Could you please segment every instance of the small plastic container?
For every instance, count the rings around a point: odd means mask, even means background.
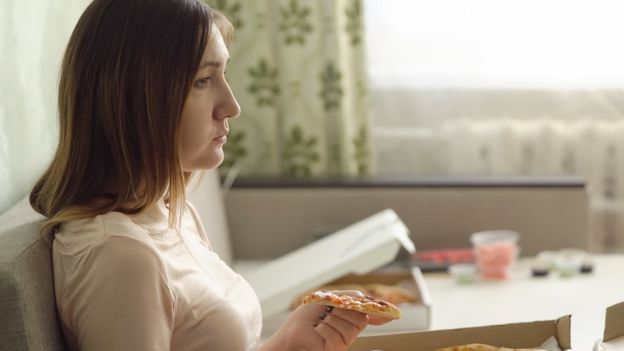
[[[561,277],[566,278],[574,276],[580,273],[582,265],[587,255],[585,251],[577,249],[562,249],[558,254],[555,261],[556,265],[556,269]]]
[[[454,264],[448,267],[448,271],[450,275],[454,277],[455,281],[459,284],[470,284],[475,282],[477,277],[477,271],[474,264],[461,263],[463,264]]]
[[[555,251],[542,251],[537,254],[536,259],[538,261],[548,266],[548,269],[552,271],[552,270],[556,270],[556,260],[559,253]]]
[[[594,269],[594,263],[592,258],[590,254],[583,250],[576,250],[578,255],[581,257],[581,264],[579,270],[580,274],[589,274],[593,273]]]
[[[511,230],[489,230],[475,233],[471,235],[471,239],[474,249],[475,260],[480,277],[486,280],[503,280],[509,278],[509,269],[515,262],[517,258],[519,250],[517,243],[519,239],[519,234]]]
[[[584,260],[580,268],[580,273],[583,274],[589,274],[593,273],[594,269],[594,265],[592,260],[587,259],[585,260]]]
[[[539,256],[531,262],[531,272],[532,276],[537,278],[542,277],[547,277],[549,274],[554,264],[549,261],[550,260],[540,259]]]

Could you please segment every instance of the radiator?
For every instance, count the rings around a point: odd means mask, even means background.
[[[492,120],[462,119],[448,122],[436,127],[426,128],[376,129],[375,134],[377,169],[381,176],[396,175],[429,176],[441,174],[451,175],[514,176],[522,175],[537,176],[553,176],[570,175],[579,176],[587,182],[590,201],[590,248],[594,251],[624,251],[624,122],[615,120],[600,120],[587,117],[569,121],[545,118],[522,120],[504,118]]]

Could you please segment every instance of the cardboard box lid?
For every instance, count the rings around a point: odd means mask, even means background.
[[[445,347],[475,343],[481,343],[514,348],[526,348],[540,345],[552,336],[557,339],[561,348],[565,350],[570,349],[570,338],[571,316],[567,315],[556,320],[541,321],[477,327],[419,332],[414,332],[374,336],[359,337],[348,351],[367,351],[371,350],[400,351],[416,350],[423,351],[431,351]]]
[[[607,342],[620,337],[624,337],[624,302],[622,302],[609,307],[606,309],[605,326],[603,337],[603,341]]]
[[[272,316],[288,308],[294,298],[312,289],[350,273],[365,274],[393,260],[401,246],[411,253],[415,252],[415,247],[409,236],[409,231],[394,211],[390,209],[385,210],[299,249],[270,262],[249,273],[246,277],[251,286],[255,289],[261,303],[264,318]]]

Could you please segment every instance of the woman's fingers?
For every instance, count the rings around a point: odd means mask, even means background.
[[[368,319],[367,315],[362,313],[338,308],[331,308],[325,307],[323,311],[319,315],[319,320],[315,329],[325,340],[325,351],[344,350],[355,340],[358,335],[366,326]]]
[[[345,341],[341,331],[337,329],[335,324],[333,325],[326,322],[320,322],[315,328],[317,333],[324,339],[325,343],[324,351],[343,351],[347,349],[349,345]]]
[[[319,317],[320,313],[324,311],[324,306],[314,304],[300,305],[294,312],[289,319],[275,335],[267,341],[266,350],[295,350],[318,351],[326,351],[326,342],[325,337],[318,332],[317,328],[320,322]]]
[[[353,342],[368,323],[369,317],[363,313],[345,309],[319,305],[315,304],[301,305],[295,312],[298,321],[303,329],[291,330],[296,333],[289,336],[294,340],[299,340],[293,344],[306,345],[305,349],[317,351],[319,346],[325,351],[345,351],[348,347]],[[316,337],[308,335],[304,332],[306,329],[311,331]],[[303,331],[302,334],[297,334]]]
[[[334,317],[339,318],[347,322],[356,329],[358,333],[362,331],[365,328],[369,321],[369,319],[367,315],[363,313],[355,311],[339,308],[334,308],[330,315]]]
[[[331,314],[324,318],[319,325],[324,324],[331,327],[339,333],[342,341],[344,345],[350,345],[354,341],[365,325],[359,324],[355,324],[351,321],[344,319],[336,314]]]

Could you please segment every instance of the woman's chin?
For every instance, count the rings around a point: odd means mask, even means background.
[[[220,157],[220,158],[215,159],[210,162],[208,162],[202,167],[200,168],[203,170],[209,170],[214,169],[218,167],[223,163],[224,159],[224,157]]]
[[[193,162],[188,162],[182,164],[182,169],[187,172],[192,171],[209,170],[214,169],[220,166],[224,160],[224,155],[223,150],[220,148],[209,155],[201,159],[198,159]]]

